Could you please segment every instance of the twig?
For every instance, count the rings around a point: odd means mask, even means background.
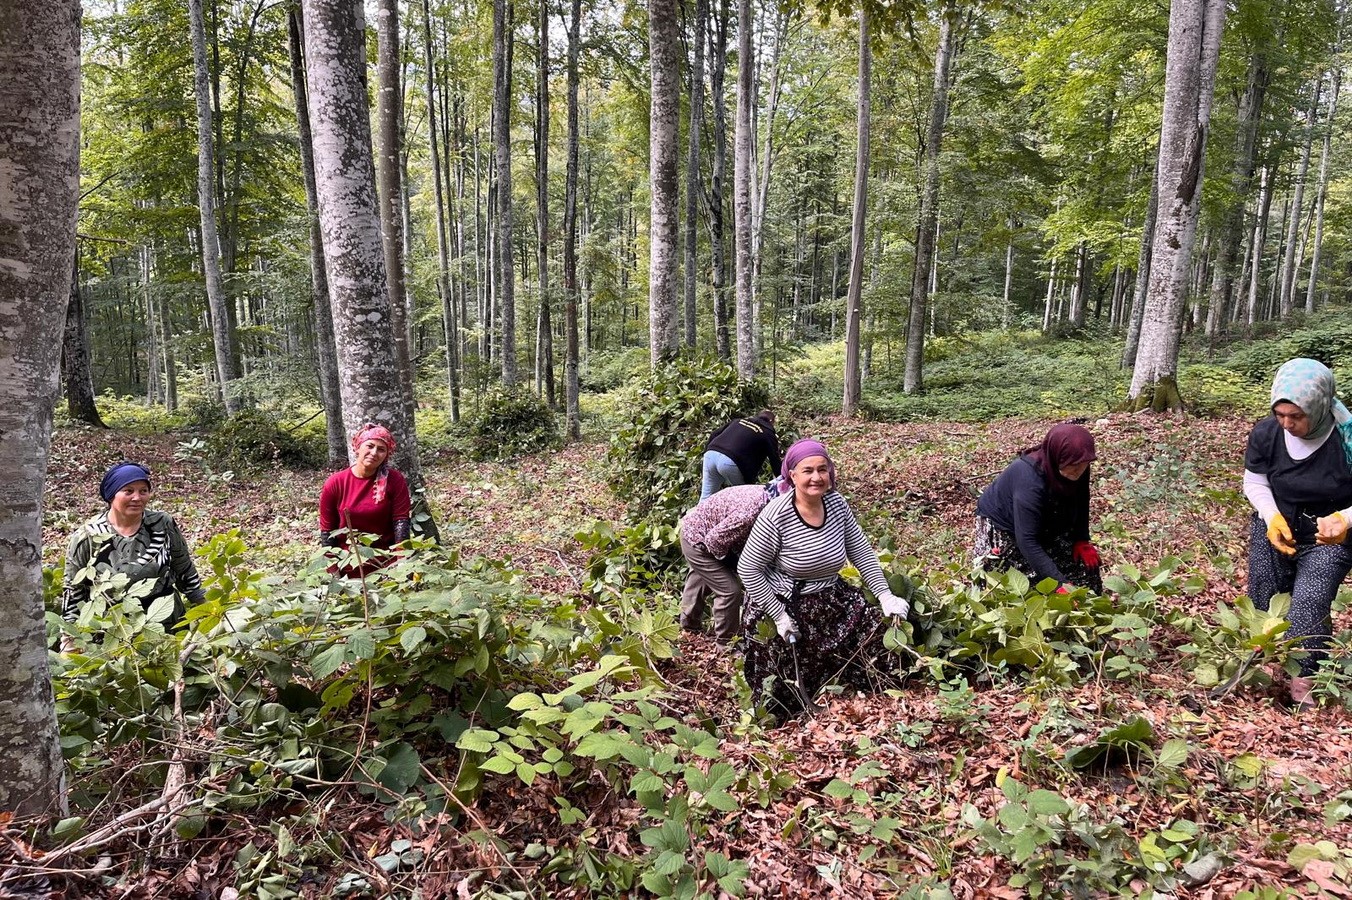
[[[469,807],[455,794],[454,790],[438,777],[427,767],[420,762],[419,766],[424,775],[434,782],[441,788],[445,796],[453,801],[458,808],[469,818],[473,821],[478,828],[491,838],[487,842],[496,852],[501,860],[504,867],[511,871],[521,883],[530,897],[536,896],[531,883],[526,877],[524,873],[516,867],[492,838],[493,833],[474,810]]]

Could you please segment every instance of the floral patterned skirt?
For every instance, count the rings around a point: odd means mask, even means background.
[[[1036,584],[1037,578],[1033,567],[1019,550],[1014,535],[999,528],[988,518],[976,516],[973,549],[974,561],[988,571],[1005,571],[1012,567],[1025,574]],[[1098,594],[1104,593],[1100,567],[1089,568],[1073,559],[1074,541],[1067,535],[1057,535],[1043,545],[1044,550],[1072,585],[1087,587]]]
[[[794,595],[785,599],[786,609],[801,633],[798,641],[792,647],[776,635],[762,638],[756,626],[760,616],[744,605],[744,673],[755,701],[781,721],[799,715],[805,708],[790,684],[796,678],[808,696],[814,698],[827,683],[838,682],[862,691],[872,691],[896,683],[897,660],[883,646],[882,639],[886,629],[880,608],[868,602],[861,591],[838,579],[832,586],[818,592]],[[796,674],[793,656],[798,657]]]

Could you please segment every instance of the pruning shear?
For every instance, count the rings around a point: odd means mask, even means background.
[[[821,710],[821,706],[815,703],[811,695],[802,684],[798,656],[796,647],[797,635],[790,634],[787,640],[789,647],[794,669],[794,678],[789,681],[790,688],[805,710],[811,715]]]

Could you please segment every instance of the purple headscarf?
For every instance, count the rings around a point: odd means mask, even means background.
[[[801,439],[790,446],[784,457],[781,472],[783,480],[779,487],[780,493],[787,493],[792,487],[791,471],[805,459],[817,456],[823,457],[827,462],[831,489],[836,489],[836,469],[826,448],[821,442],[814,439]]]

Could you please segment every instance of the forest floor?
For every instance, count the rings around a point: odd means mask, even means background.
[[[1010,679],[964,691],[919,676],[887,695],[829,696],[816,716],[767,731],[747,725],[734,693],[734,657],[704,637],[684,637],[666,676],[673,696],[724,725],[723,757],[789,768],[796,780],[768,805],[728,814],[704,839],[704,847],[748,863],[748,896],[896,896],[912,884],[942,885],[957,898],[1027,896],[1027,888],[1007,886],[1020,867],[978,842],[963,819],[965,806],[991,818],[1007,800],[999,785],[1009,776],[1085,805],[1094,822],[1116,821],[1137,841],[1152,831],[1167,852],[1171,824],[1189,819],[1224,860],[1219,874],[1174,896],[1217,899],[1266,886],[1352,897],[1352,817],[1324,813],[1352,783],[1352,714],[1335,704],[1295,716],[1284,707],[1281,674],[1272,688],[1243,688],[1213,704],[1177,652],[1187,637],[1165,623],[1152,629],[1149,671],[1128,682],[1096,677],[1071,686],[1037,690]],[[1093,474],[1093,530],[1109,573],[1128,563],[1146,572],[1170,555],[1182,560],[1173,577],[1193,580],[1193,592],[1160,598],[1160,603],[1206,619],[1244,592],[1248,513],[1238,489],[1248,421],[1114,415],[1090,424],[1100,447]],[[975,496],[1020,449],[1036,442],[1050,423],[1010,419],[983,425],[932,423],[892,424],[830,420],[810,429],[832,449],[844,493],[871,539],[889,537],[937,580],[952,577],[945,566],[968,553]],[[156,506],[174,514],[194,547],[228,527],[240,527],[261,569],[281,573],[313,555],[321,472],[243,471],[226,481],[175,453],[185,436],[60,429],[54,436],[44,531],[46,562],[58,562],[71,527],[99,509],[96,482],[105,465],[124,456],[145,461],[155,474]],[[586,556],[573,534],[597,520],[621,521],[624,502],[605,487],[605,446],[584,443],[506,464],[473,463],[454,456],[431,462],[424,473],[444,537],[463,553],[510,560],[542,594],[580,597]],[[1144,763],[1076,771],[1063,762],[1066,751],[1139,714],[1161,738],[1185,738],[1193,750],[1176,773],[1160,774]],[[479,799],[480,823],[512,848],[553,839],[547,787],[529,791],[517,785]],[[866,757],[886,771],[887,791],[870,782],[879,810],[899,823],[895,837],[881,842],[859,837],[841,799],[823,792],[832,779],[848,779]],[[443,858],[449,869],[423,882],[421,897],[456,896],[456,871],[473,867],[474,853]],[[115,896],[193,896],[186,883],[147,875]],[[1334,851],[1296,871],[1287,859],[1294,844],[1332,841]],[[616,796],[592,813],[596,824],[633,821],[632,801]],[[371,853],[394,832],[383,819],[354,817],[349,830],[368,833]],[[541,896],[585,895],[585,890],[540,881]],[[1344,596],[1336,609],[1335,633],[1352,626]],[[1127,897],[1145,886],[1128,882],[1117,887]],[[490,853],[478,864],[498,866]],[[218,847],[222,859],[238,848]]]

